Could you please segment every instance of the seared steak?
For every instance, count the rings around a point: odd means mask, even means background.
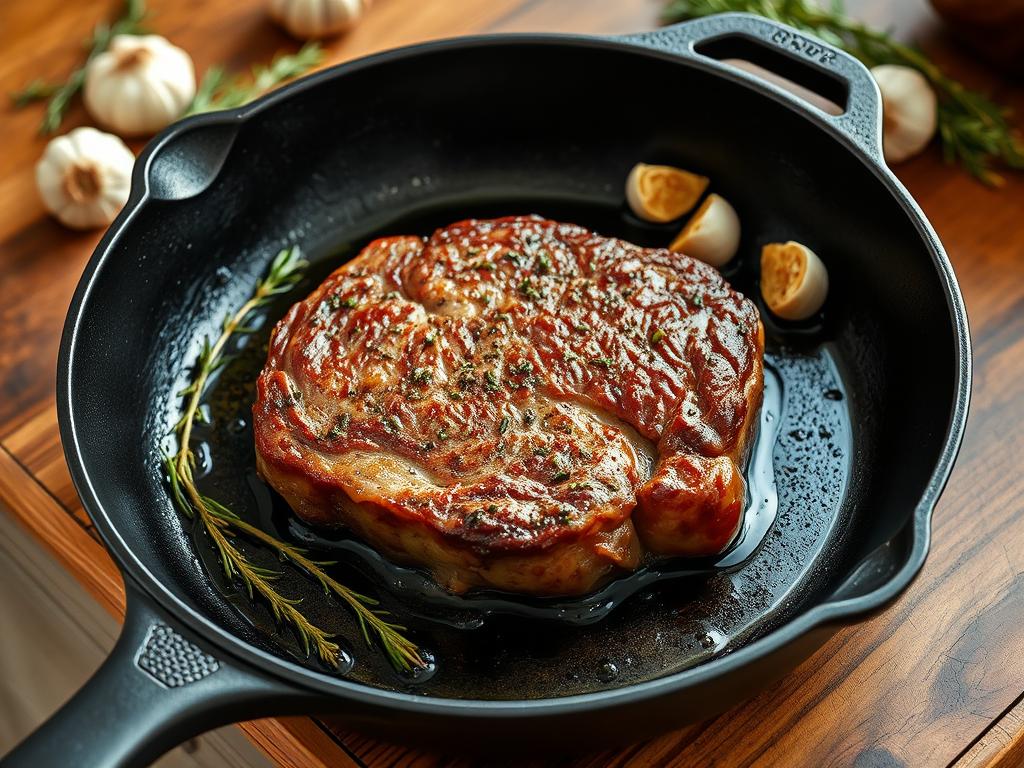
[[[658,555],[711,555],[727,548],[740,526],[745,490],[741,467],[761,400],[763,333],[756,307],[728,286],[716,270],[681,253],[644,248],[534,216],[454,223],[429,237],[388,237],[373,242],[289,312],[275,328],[253,411],[259,471],[305,521],[320,526],[346,526],[395,560],[425,566],[448,588],[459,592],[476,586],[543,595],[586,593],[617,569],[635,569],[645,550]]]

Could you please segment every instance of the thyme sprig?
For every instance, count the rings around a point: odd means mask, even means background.
[[[947,75],[919,50],[895,40],[887,33],[873,29],[848,17],[840,0],[832,0],[826,8],[811,0],[669,0],[663,12],[663,21],[672,22],[721,12],[747,12],[759,14],[816,35],[832,45],[844,49],[870,67],[882,64],[897,64],[911,67],[921,72],[935,90],[939,100],[937,124],[946,162],[958,163],[972,175],[986,184],[999,186],[1004,180],[993,169],[994,164],[1017,170],[1024,169],[1024,145],[1008,120],[1008,110],[979,92],[971,90]]]
[[[236,312],[225,319],[220,334],[212,344],[206,339],[197,361],[195,379],[179,395],[187,399],[183,415],[174,428],[179,446],[177,453],[164,459],[173,501],[188,517],[199,521],[216,549],[225,576],[231,581],[240,580],[251,600],[257,595],[266,602],[276,620],[294,628],[307,654],[313,652],[326,663],[338,667],[341,650],[330,634],[310,621],[300,609],[301,599],[284,597],[272,583],[280,576],[279,572],[253,565],[234,544],[235,534],[242,533],[274,549],[281,558],[292,562],[318,582],[327,594],[335,594],[354,611],[367,644],[375,636],[393,665],[404,672],[425,665],[417,645],[403,635],[405,627],[387,620],[387,613],[377,608],[379,601],[344,586],[325,571],[332,563],[313,560],[301,549],[280,540],[244,520],[224,505],[199,491],[194,481],[195,455],[191,448],[193,425],[202,418],[201,400],[210,378],[226,362],[225,347],[234,334],[252,332],[244,323],[252,312],[292,288],[301,278],[306,262],[302,260],[298,249],[293,247],[280,252],[248,301]]]
[[[49,83],[36,79],[27,84],[22,90],[11,94],[15,107],[23,107],[37,101],[48,100],[39,131],[43,135],[54,134],[59,128],[72,100],[84,85],[87,65],[98,55],[107,50],[113,37],[122,34],[138,35],[146,32],[143,23],[146,13],[145,0],[125,0],[121,14],[113,23],[101,22],[94,27],[91,38],[86,43],[88,51],[84,63],[74,70],[63,83]]]
[[[238,107],[265,93],[281,83],[299,76],[318,66],[324,59],[324,50],[317,42],[309,42],[294,54],[279,54],[267,65],[254,66],[249,76],[239,75],[230,77],[222,67],[212,67],[206,71],[197,88],[196,94],[186,114],[196,114],[216,110]]]

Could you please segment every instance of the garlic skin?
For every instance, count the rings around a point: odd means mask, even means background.
[[[88,127],[81,127],[50,141],[36,167],[36,183],[45,207],[65,225],[77,229],[99,228],[108,225],[127,202],[135,157],[119,137]]]
[[[723,266],[734,257],[738,249],[741,233],[740,221],[733,206],[721,196],[713,193],[708,196],[669,247],[670,250],[684,253],[717,268]]]
[[[666,223],[679,218],[692,209],[708,186],[709,178],[670,166],[639,163],[633,167],[626,181],[625,192],[628,205],[635,215],[647,222]]]
[[[898,163],[920,153],[935,135],[937,126],[937,100],[935,92],[925,77],[916,69],[899,65],[879,65],[870,70],[880,89],[883,105],[883,149],[886,162]]]
[[[302,39],[316,39],[340,33],[349,29],[360,19],[368,0],[270,0],[269,10],[271,17],[287,30],[292,36]]]
[[[96,56],[87,67],[83,93],[84,103],[91,116],[99,123],[123,136],[151,135],[182,116],[195,96],[196,84],[193,63],[188,54],[159,35],[119,35],[114,37],[107,51]]]
[[[809,318],[821,309],[827,297],[829,286],[828,273],[821,259],[807,247],[794,241],[783,243],[770,243],[762,248],[760,285],[763,298],[770,311],[784,320],[803,320]]]

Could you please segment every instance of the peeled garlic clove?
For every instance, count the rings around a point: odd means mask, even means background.
[[[925,77],[916,69],[899,65],[881,65],[872,68],[871,72],[879,87],[883,104],[883,151],[887,162],[898,163],[920,153],[935,135],[937,124],[937,99],[934,91]]]
[[[86,108],[96,121],[124,136],[143,135],[155,133],[183,115],[195,95],[196,84],[192,60],[186,52],[157,35],[119,35],[114,37],[107,51],[96,56],[87,67],[83,95]]]
[[[713,193],[708,196],[669,247],[670,250],[684,253],[716,267],[721,267],[734,257],[739,245],[741,231],[739,219],[734,208],[721,196]]]
[[[360,19],[368,0],[271,0],[269,9],[271,17],[287,30],[291,35],[303,39],[319,38],[343,32],[350,28]]]
[[[761,292],[766,304],[773,314],[787,320],[803,320],[815,314],[823,305],[827,296],[829,282],[826,268],[817,255],[807,247],[797,242],[790,241],[785,243],[774,243],[763,246],[761,258]]]
[[[131,175],[135,159],[128,147],[117,137],[89,127],[81,127],[50,141],[36,167],[37,186],[46,208],[64,224],[72,228],[85,229],[106,226],[111,222],[126,202],[129,196]]]
[[[626,198],[631,209],[640,219],[663,224],[678,218],[691,210],[705,190],[709,182],[708,178],[669,166],[638,163],[629,174],[626,184]]]

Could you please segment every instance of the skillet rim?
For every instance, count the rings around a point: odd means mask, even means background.
[[[794,643],[818,627],[846,624],[883,607],[909,586],[925,561],[930,545],[932,513],[952,470],[966,426],[972,379],[971,343],[965,306],[952,266],[932,226],[904,186],[883,163],[824,114],[804,105],[778,88],[700,56],[648,47],[631,36],[605,37],[569,34],[518,33],[456,37],[393,49],[337,65],[288,84],[240,108],[194,116],[171,125],[148,143],[135,163],[129,200],[98,244],[83,273],[70,304],[59,348],[57,379],[57,405],[60,434],[69,471],[84,506],[126,580],[130,576],[142,591],[180,624],[238,664],[307,692],[411,713],[486,718],[547,716],[600,710],[680,692],[718,679]],[[77,434],[71,394],[74,356],[78,329],[85,314],[95,278],[117,241],[150,198],[149,165],[163,147],[179,135],[208,126],[242,124],[268,108],[324,82],[365,69],[433,52],[505,45],[607,50],[656,58],[727,79],[778,102],[826,133],[849,151],[883,184],[912,222],[929,253],[941,283],[955,336],[956,379],[953,405],[938,461],[908,522],[913,529],[913,544],[904,565],[879,587],[864,595],[818,604],[765,635],[724,656],[664,677],[602,691],[562,697],[515,700],[487,700],[439,698],[386,690],[318,672],[252,646],[188,606],[154,576],[123,539],[88,476]]]

